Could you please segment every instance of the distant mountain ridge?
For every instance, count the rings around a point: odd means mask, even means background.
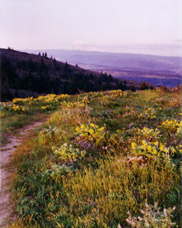
[[[72,64],[77,64],[83,68],[100,72],[106,72],[110,74],[115,77],[122,79],[140,81],[144,81],[144,80],[157,86],[161,85],[169,87],[174,87],[181,84],[182,68],[181,66],[182,58],[178,57],[157,56],[153,55],[135,54],[109,53],[105,52],[87,51],[72,50],[54,49],[48,49],[46,50],[26,50],[30,53],[38,53],[38,51],[46,51],[49,56],[53,56],[57,59],[61,61],[66,61]]]
[[[137,88],[145,88],[146,84],[142,87],[141,83],[130,82],[126,80],[122,81],[112,77],[112,76],[105,73],[94,72],[90,70],[86,70],[81,68],[77,66],[73,66],[67,63],[60,62],[52,58],[47,57],[47,53],[45,52],[37,55],[33,54],[29,54],[25,52],[16,51],[11,49],[0,49],[0,57],[1,67],[0,71],[1,75],[1,100],[6,100],[11,99],[15,97],[20,97],[37,96],[43,94],[53,93],[58,94],[62,93],[75,94],[81,91],[87,92],[91,91],[95,91],[115,89],[122,89],[124,90],[129,89],[134,90]]]

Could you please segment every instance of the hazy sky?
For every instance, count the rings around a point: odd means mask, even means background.
[[[152,49],[160,46],[164,48],[168,48],[170,54],[170,47],[172,53],[176,47],[177,55],[179,55],[179,51],[181,36],[181,0],[0,0],[0,47],[12,47],[15,49],[34,49],[63,48],[89,50],[103,50],[117,52],[126,48],[138,47],[140,53],[140,48],[148,47]]]

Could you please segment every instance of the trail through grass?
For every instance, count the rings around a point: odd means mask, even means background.
[[[12,177],[13,198],[15,202],[15,209],[18,220],[12,224],[8,227],[89,227],[102,227],[115,228],[120,226],[125,227],[144,227],[146,216],[151,227],[181,227],[181,201],[180,197],[181,185],[181,162],[182,144],[181,139],[182,131],[180,90],[167,90],[158,89],[142,91],[118,91],[94,92],[68,97],[57,98],[56,96],[49,97],[47,107],[54,107],[55,111],[45,126],[35,133],[34,137],[29,138],[15,151],[11,164],[16,169]],[[47,108],[43,108],[44,112],[50,112]],[[41,97],[41,102],[45,102],[45,98]],[[36,107],[37,101],[32,101]],[[158,214],[156,218],[156,209]],[[141,219],[137,220],[139,215]]]
[[[8,143],[7,144],[0,147],[1,153],[1,158],[0,177],[1,175],[0,184],[0,191],[1,189],[0,198],[0,227],[5,227],[5,226],[10,219],[12,215],[13,211],[12,206],[13,208],[13,203],[9,194],[9,189],[10,182],[9,184],[10,179],[9,179],[11,175],[14,171],[12,167],[8,165],[12,155],[16,149],[23,141],[26,137],[30,137],[30,131],[38,127],[44,123],[48,118],[45,119],[45,116],[44,119],[38,121],[26,126],[25,127],[18,130],[16,136],[9,135],[7,138]]]

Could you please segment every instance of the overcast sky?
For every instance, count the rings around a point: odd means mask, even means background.
[[[139,48],[138,52],[147,47],[152,50],[158,47],[168,48],[169,55],[179,55],[179,51],[181,36],[181,0],[0,0],[0,47],[6,48],[9,46],[15,49],[39,49],[62,48],[88,50],[95,50],[121,52],[125,48],[130,49]]]

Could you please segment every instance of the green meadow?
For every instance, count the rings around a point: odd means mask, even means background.
[[[116,90],[111,91],[86,93],[72,96],[66,95],[48,95],[37,98],[14,99],[11,103],[1,103],[2,134],[7,134],[13,130],[43,116],[49,116],[49,120],[38,129],[34,130],[31,134],[17,149],[13,155],[10,165],[15,168],[11,178],[11,194],[13,199],[16,218],[9,226],[9,228],[25,227],[30,228],[62,228],[83,228],[96,228],[121,228],[134,227],[138,228],[149,227],[159,228],[182,227],[181,216],[182,212],[181,191],[181,182],[182,128],[181,93],[180,88],[174,90],[158,88],[154,90],[136,91],[137,92]]]

